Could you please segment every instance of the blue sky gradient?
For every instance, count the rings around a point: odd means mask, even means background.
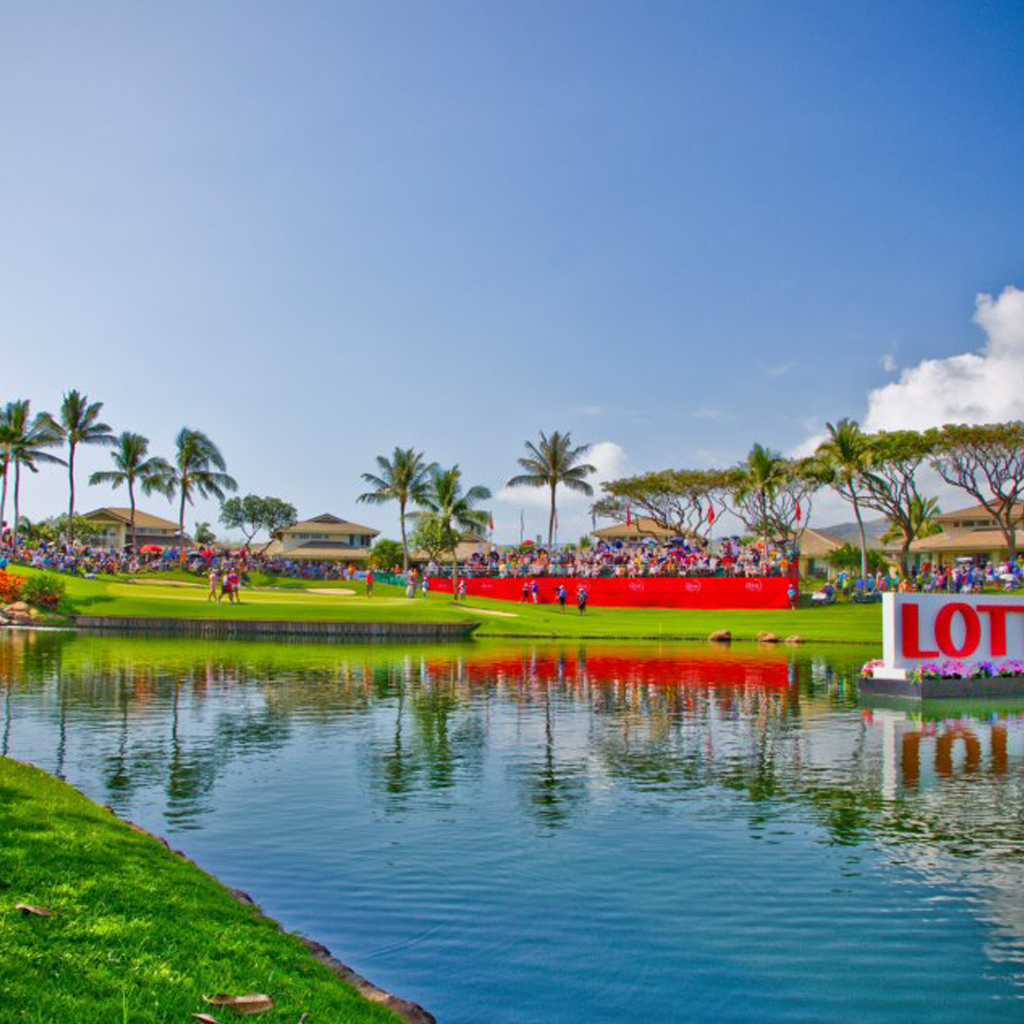
[[[395,532],[395,516],[353,503],[375,454],[409,443],[498,491],[537,430],[570,429],[577,439],[603,443],[602,463],[618,471],[739,461],[754,439],[788,451],[840,415],[865,416],[868,393],[921,361],[979,349],[986,337],[971,323],[976,295],[1023,285],[1024,191],[1024,8],[1018,3],[176,3],[44,3],[5,6],[0,37],[0,319],[2,400],[24,396],[49,409],[70,386],[103,400],[112,426],[144,432],[164,454],[181,424],[205,429],[220,443],[243,490],[289,497],[304,515],[330,511]],[[530,534],[543,530],[544,512],[524,497],[494,504],[498,540],[515,540],[522,506]],[[48,470],[25,486],[24,509],[34,517],[60,510],[63,477]],[[574,537],[586,524],[582,506],[567,506],[562,533]],[[110,503],[112,494],[95,488],[81,496],[82,506]],[[83,474],[107,460],[95,452],[84,460]]]

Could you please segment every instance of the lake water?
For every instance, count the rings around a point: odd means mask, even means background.
[[[986,1022],[1024,1019],[1024,719],[1015,708],[926,708],[923,716],[857,705],[855,670],[872,651],[587,644],[389,648],[113,639],[38,632],[0,637],[0,750],[63,776],[96,800],[167,838],[228,884],[244,889],[287,927],[311,935],[376,983],[425,1005],[445,1024],[655,1021],[722,1022]]]

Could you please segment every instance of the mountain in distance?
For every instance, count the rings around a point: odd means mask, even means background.
[[[855,520],[825,527],[814,527],[822,532],[835,537],[841,541],[859,545],[859,527]],[[887,531],[888,523],[885,518],[864,521],[865,534],[870,546],[881,545],[880,536]]]

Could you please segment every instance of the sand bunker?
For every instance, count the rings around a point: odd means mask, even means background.
[[[305,588],[303,592],[313,594],[332,596],[342,596],[353,595],[357,592],[353,589],[339,588]]]

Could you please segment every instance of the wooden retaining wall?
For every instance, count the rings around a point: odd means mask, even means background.
[[[208,618],[183,618],[128,616],[76,616],[75,624],[79,629],[198,637],[212,639],[264,637],[282,639],[341,639],[458,641],[469,639],[479,623],[470,621],[463,623],[308,621],[259,620]]]

